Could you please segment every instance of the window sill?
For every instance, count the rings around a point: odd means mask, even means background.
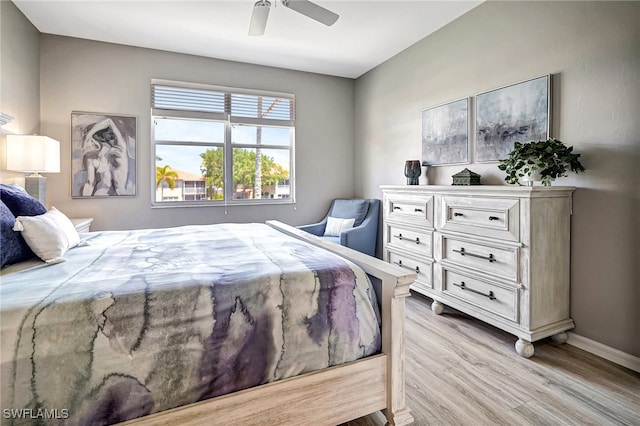
[[[291,199],[279,201],[269,200],[257,200],[245,201],[237,200],[226,202],[223,201],[217,202],[153,202],[151,206],[152,209],[178,208],[209,207],[217,207],[242,206],[254,206],[258,205],[262,206],[267,205],[288,205],[295,204],[295,200]]]

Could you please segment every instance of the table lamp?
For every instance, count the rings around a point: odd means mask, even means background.
[[[44,205],[46,205],[46,178],[38,173],[60,173],[60,142],[46,136],[34,135],[6,135],[6,166],[7,170],[23,172],[32,172],[30,176],[25,177],[25,188],[28,194],[37,199]]]

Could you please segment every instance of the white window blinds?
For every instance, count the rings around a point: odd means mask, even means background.
[[[223,113],[226,111],[225,100],[225,94],[221,92],[206,90],[158,85],[152,85],[152,104],[153,108],[173,110],[190,111],[217,113]]]
[[[256,118],[268,120],[280,120],[293,121],[294,117],[293,103],[293,99],[289,99],[280,97],[262,96],[238,94],[231,93],[231,115],[235,117]]]
[[[152,84],[151,103],[154,110],[190,111],[204,113],[223,114],[235,123],[293,126],[295,119],[295,103],[293,95],[283,94],[262,93],[254,91],[250,94],[244,93],[233,89],[216,87],[215,89],[179,87],[163,84]]]

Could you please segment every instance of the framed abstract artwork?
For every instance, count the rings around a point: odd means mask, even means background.
[[[469,97],[430,108],[422,112],[422,165],[430,165],[461,164],[469,162]]]
[[[128,116],[96,113],[72,112],[71,117],[71,160],[72,182],[71,195],[78,198],[93,197],[134,196],[136,192],[136,116]]]
[[[543,76],[476,95],[475,104],[475,150],[474,161],[479,162],[495,161],[507,158],[516,141],[523,142],[545,140],[549,138],[551,110],[551,75]]]

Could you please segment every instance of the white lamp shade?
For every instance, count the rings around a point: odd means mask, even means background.
[[[46,136],[34,135],[7,135],[6,140],[6,166],[8,170],[26,172],[33,172],[56,173],[60,172],[60,142]]]

